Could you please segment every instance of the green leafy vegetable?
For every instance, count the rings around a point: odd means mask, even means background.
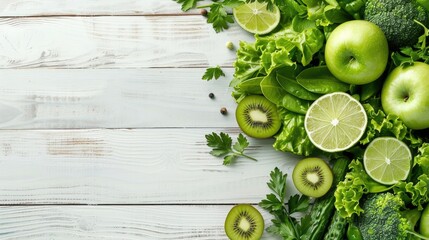
[[[381,192],[389,190],[391,187],[380,184],[371,179],[364,169],[363,164],[358,160],[353,160],[349,165],[350,171],[346,174],[345,179],[338,184],[335,193],[335,206],[340,215],[345,218],[351,218],[354,214],[359,215],[364,211],[359,204],[361,199],[364,194]]]
[[[407,204],[411,204],[421,211],[428,202],[429,204],[429,143],[423,143],[418,150],[418,154],[414,158],[414,166],[412,170],[410,180],[408,181],[401,181],[395,185],[393,189],[395,193],[400,196]]]
[[[316,150],[315,146],[311,142],[304,128],[304,115],[291,112],[284,109],[280,109],[281,114],[283,117],[283,126],[281,132],[275,137],[276,139],[273,145],[274,148],[281,151],[290,152],[296,154],[296,155],[307,156],[314,154]]]
[[[209,153],[216,157],[223,157],[224,159],[223,165],[230,165],[239,157],[245,157],[252,160],[256,161],[256,159],[245,154],[244,155],[244,151],[249,145],[248,140],[240,133],[237,139],[237,141],[233,146],[232,142],[232,138],[227,134],[222,132],[218,135],[219,134],[212,132],[214,133],[205,135],[207,142],[207,146],[208,146],[214,149]]]
[[[213,78],[217,80],[219,78],[222,76],[225,76],[224,71],[223,73],[222,69],[218,66],[214,67],[211,67],[207,68],[205,72],[202,77],[203,80],[207,80],[208,81],[213,79]]]
[[[314,67],[308,68],[302,71],[297,77],[297,82],[303,87],[309,91],[315,93],[320,94],[324,94],[336,92],[345,92],[350,89],[350,85],[339,80],[330,72],[326,66],[318,66]]]
[[[289,72],[285,73],[278,71],[277,74],[277,81],[285,91],[294,96],[304,100],[315,100],[321,96],[320,94],[317,94],[309,91],[299,84],[296,79],[296,73],[294,72]]]
[[[282,172],[276,167],[270,174],[271,179],[267,185],[274,192],[267,195],[266,199],[262,200],[259,204],[262,208],[270,212],[275,217],[272,221],[273,225],[269,226],[267,229],[268,232],[276,234],[288,240],[299,239],[302,234],[308,229],[310,222],[308,217],[303,217],[300,222],[294,217],[291,216],[292,213],[308,211],[309,203],[309,198],[303,195],[295,195],[290,197],[288,208],[285,204],[286,196],[286,183],[287,175]]]

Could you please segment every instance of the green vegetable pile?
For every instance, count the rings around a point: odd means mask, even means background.
[[[297,194],[286,199],[286,175],[277,168],[271,172],[271,179],[268,185],[272,192],[260,203],[260,207],[270,212],[274,218],[267,231],[286,239],[429,239],[429,129],[410,129],[399,116],[386,113],[381,104],[381,88],[388,74],[398,66],[410,66],[418,62],[429,63],[429,4],[427,0],[257,0],[267,3],[268,8],[278,7],[281,13],[281,21],[274,31],[266,35],[255,35],[255,42],[240,42],[234,67],[235,71],[230,85],[233,89],[232,97],[238,102],[250,95],[262,95],[277,106],[283,125],[275,137],[273,149],[302,156],[323,156],[330,159],[335,180],[331,190],[327,194],[311,203],[309,197]],[[329,71],[324,57],[326,42],[333,30],[342,23],[357,19],[364,19],[374,23],[383,30],[389,45],[389,59],[383,75],[373,82],[362,85],[349,84],[339,80]],[[304,127],[305,115],[311,104],[322,95],[335,92],[346,92],[361,102],[368,117],[365,133],[358,143],[348,150],[335,153],[324,152],[315,147],[308,137]],[[362,162],[365,149],[373,140],[380,137],[394,137],[407,145],[412,153],[412,167],[407,178],[392,185],[384,185],[373,180],[367,173]],[[232,146],[231,137],[213,134],[206,136],[213,155],[223,157],[227,166],[240,156],[250,158],[242,153],[249,143],[240,134],[237,145]],[[204,6],[209,8],[208,20],[217,32],[225,29],[235,20],[227,13],[229,9],[255,0],[223,0]],[[208,80],[222,76],[221,68],[208,68],[203,78]],[[178,0],[186,11],[196,7],[198,0]],[[302,213],[302,218],[296,218],[295,213]]]

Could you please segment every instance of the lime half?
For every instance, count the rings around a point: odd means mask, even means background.
[[[334,93],[324,95],[313,102],[306,113],[304,125],[310,140],[317,148],[327,152],[336,152],[345,150],[351,147],[359,141],[365,131],[367,123],[367,118],[366,113],[361,103],[348,94],[341,92],[336,92]]]
[[[396,183],[401,180],[405,180],[410,172],[412,156],[411,152],[405,143],[393,137],[380,137],[373,140],[368,146],[365,151],[363,161],[365,170],[372,179],[382,184],[391,185]]]
[[[256,34],[266,34],[270,32],[279,24],[280,20],[280,12],[277,6],[273,6],[272,11],[268,10],[266,3],[260,3],[256,1],[251,3],[243,4],[233,9],[233,14],[236,21],[243,29],[249,32]]]

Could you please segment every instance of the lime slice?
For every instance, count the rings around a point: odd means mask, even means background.
[[[336,152],[345,150],[351,147],[358,142],[364,133],[367,123],[367,118],[366,113],[362,105],[358,101],[348,94],[341,92],[337,92],[324,95],[313,102],[306,113],[304,125],[310,140],[317,148],[327,152]]]
[[[391,185],[396,183],[401,180],[405,180],[410,172],[412,156],[411,152],[405,143],[393,137],[380,137],[373,140],[368,146],[365,151],[363,161],[365,170],[372,179],[382,184]]]
[[[243,4],[233,9],[233,14],[235,19],[240,26],[245,30],[252,33],[257,34],[266,34],[270,32],[279,24],[280,20],[280,12],[277,6],[273,6],[272,11],[268,10],[266,3],[260,3],[256,1],[252,3]]]

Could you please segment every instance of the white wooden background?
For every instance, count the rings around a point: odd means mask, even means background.
[[[290,173],[298,157],[275,151],[271,146],[273,140],[251,140],[251,146],[247,153],[257,158],[258,162],[241,159],[232,167],[222,166],[222,160],[211,156],[203,135],[213,132],[226,132],[235,138],[240,131],[235,121],[235,105],[228,85],[233,73],[232,63],[236,52],[226,49],[225,42],[232,41],[237,47],[239,40],[253,41],[253,36],[234,25],[227,31],[217,34],[198,11],[182,12],[178,3],[168,0],[0,0],[0,232],[1,239],[226,239],[223,229],[225,217],[232,206],[239,203],[257,204],[270,191],[266,185],[270,171],[277,166]],[[216,81],[206,82],[200,79],[206,67],[220,65],[227,76]],[[259,208],[269,226],[271,215]],[[230,111],[226,116],[219,114],[220,107],[225,107]],[[290,193],[297,193],[289,178]],[[216,95],[215,100],[208,97],[210,91]],[[274,239],[268,233],[263,239]]]

